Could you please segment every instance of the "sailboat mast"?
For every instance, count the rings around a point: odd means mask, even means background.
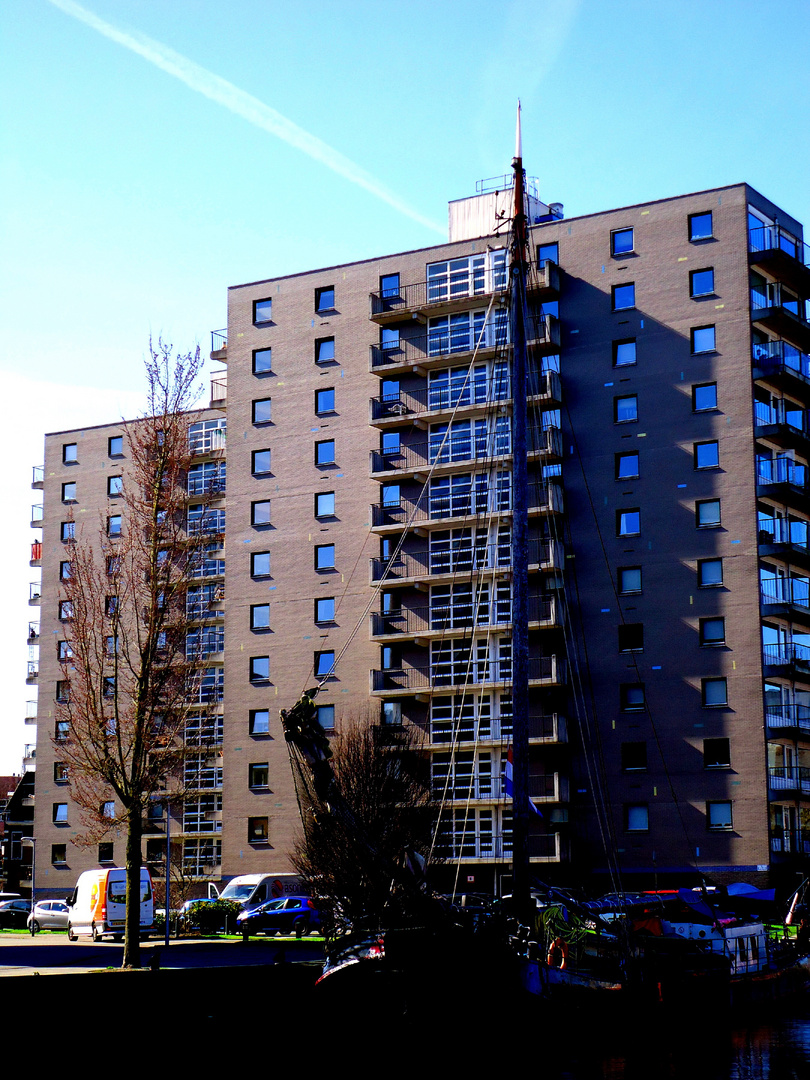
[[[515,158],[512,163],[514,174],[514,198],[512,239],[510,255],[510,330],[512,345],[512,504],[513,508],[511,549],[512,587],[512,628],[513,798],[513,897],[518,915],[528,912],[529,890],[529,863],[528,840],[529,817],[528,716],[528,487],[527,464],[527,360],[526,281],[528,270],[528,242],[522,152],[520,106],[518,102]]]

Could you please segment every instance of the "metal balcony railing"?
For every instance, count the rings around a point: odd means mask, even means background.
[[[755,401],[755,426],[769,426],[782,425],[787,428],[793,433],[807,438],[810,431],[810,426],[806,411],[797,409],[788,416],[783,408],[779,409],[770,406],[764,402]]]
[[[398,502],[372,504],[372,526],[378,527],[389,525],[403,526],[410,521],[436,521],[482,515],[511,514],[511,505],[496,505],[493,490],[489,500],[478,492],[440,498],[423,493],[417,497],[417,501],[402,496]],[[558,513],[562,511],[562,488],[556,483],[529,484],[528,500],[530,513]]]
[[[394,393],[383,394],[370,399],[370,412],[372,421],[401,416],[408,416],[434,412],[449,412],[459,408],[474,407],[483,408],[489,405],[498,405],[511,401],[511,391],[506,376],[497,376],[484,380],[477,380],[472,376],[460,386],[457,381],[450,385],[446,382],[410,389],[401,389]],[[560,385],[557,371],[535,371],[528,374],[530,400],[545,399],[556,402],[560,399]]]
[[[498,330],[494,326],[485,328],[483,333],[472,326],[455,329],[450,332],[437,332],[406,339],[390,339],[383,343],[370,345],[370,370],[392,366],[427,365],[453,357],[461,358],[465,353],[475,353],[480,357],[488,350],[508,347],[509,343],[505,331]],[[528,344],[530,357],[533,349],[543,351],[549,346],[558,346],[560,341],[558,320],[552,315],[538,315],[533,317],[527,330],[529,337]]]
[[[485,628],[511,625],[510,603],[496,600],[491,602],[483,601],[475,607],[472,599],[469,604],[459,603],[452,606],[439,606],[371,613],[371,636],[386,636],[414,634],[431,631],[444,631],[452,629]],[[556,597],[530,597],[528,603],[528,622],[550,625],[558,625],[556,604]]]
[[[512,720],[510,716],[494,717],[462,718],[454,721],[432,720],[430,728],[430,739],[433,744],[494,741],[511,738],[512,732]],[[528,718],[528,730],[530,740],[552,743],[567,743],[567,731],[565,718],[555,713],[540,715],[530,714]]]
[[[782,831],[771,837],[770,844],[771,851],[775,853],[809,855],[810,851],[810,833],[799,829]]]
[[[782,604],[788,604],[810,610],[810,580],[801,578],[777,578],[761,582],[761,601],[763,605]]]
[[[38,680],[39,670],[39,666],[38,661],[27,661],[27,667],[26,682],[32,682]]]
[[[40,622],[29,622],[28,627],[28,635],[27,639],[30,644],[38,641],[40,634]]]
[[[214,407],[214,402],[218,404],[227,400],[227,376],[219,376],[211,379],[210,386],[210,399],[212,407]]]
[[[36,505],[32,505],[31,510],[31,523],[32,527],[38,527],[42,524],[44,513],[43,505],[41,503]]]
[[[749,230],[749,252],[754,253],[768,251],[779,250],[800,262],[804,266],[810,267],[810,245],[802,242],[778,225],[763,226]]]
[[[30,583],[29,588],[29,603],[39,603],[41,598],[41,582],[38,581]]]
[[[228,334],[227,328],[223,328],[223,329],[211,331],[211,352],[217,352],[227,348]]]
[[[38,701],[34,700],[30,700],[25,703],[26,707],[24,720],[26,724],[34,724],[37,722],[38,710]]]
[[[417,552],[401,553],[395,559],[371,558],[371,581],[375,582],[384,579],[389,583],[438,575],[474,573],[500,568],[507,572],[511,565],[511,554],[508,544],[463,547],[457,546],[449,550],[425,550]],[[558,568],[562,566],[562,546],[561,542],[535,538],[529,541],[529,565],[537,565],[547,568]]]
[[[773,705],[766,704],[765,715],[767,725],[772,728],[786,728],[797,727],[806,730],[810,730],[810,706],[793,703]]]
[[[807,487],[808,470],[806,466],[784,458],[770,460],[757,458],[756,482],[758,486],[765,486],[779,484],[787,484],[795,488],[805,491]]]
[[[769,786],[772,791],[792,791],[810,795],[810,768],[796,765],[769,767],[768,771],[769,777]]]
[[[199,497],[207,495],[220,496],[224,496],[226,492],[226,480],[225,476],[221,476],[209,478],[192,476],[189,476],[187,480],[187,495],[194,497]]]
[[[33,466],[32,473],[32,487],[40,488],[44,482],[44,465]]]
[[[42,541],[36,541],[31,544],[31,551],[30,562],[35,563],[41,561],[42,553]]]
[[[371,671],[371,692],[416,691],[439,689],[444,693],[453,686],[462,687],[469,684],[487,684],[495,682],[509,682],[511,678],[511,663],[492,661],[470,665],[469,670],[461,665],[455,670],[447,670],[441,665],[436,665],[432,668],[407,668]],[[565,662],[555,656],[528,657],[529,683],[543,683],[551,685],[559,685],[565,681]]]
[[[511,454],[509,432],[491,431],[480,437],[468,435],[429,442],[404,445],[391,452],[370,451],[370,473],[426,471],[434,465],[462,465],[466,463],[498,459]],[[530,454],[562,456],[562,439],[560,429],[548,427],[543,429],[531,428],[527,431],[528,449]]]
[[[768,666],[783,666],[797,664],[810,668],[810,647],[795,643],[786,643],[778,645],[768,645],[763,647],[763,663]]]
[[[777,339],[763,343],[755,343],[752,350],[753,362],[754,366],[769,375],[777,374],[783,372],[790,372],[810,382],[810,356],[788,342],[781,339]]]

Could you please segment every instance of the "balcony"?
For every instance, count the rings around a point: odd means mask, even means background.
[[[789,342],[779,339],[753,345],[753,378],[768,380],[806,397],[808,384],[810,386],[810,356]]]
[[[212,409],[225,409],[227,405],[227,376],[212,377],[210,383],[210,400],[209,407]]]
[[[31,508],[31,519],[30,523],[32,528],[42,528],[43,524],[43,520],[44,512],[42,504],[38,505],[33,505]]]
[[[187,493],[190,497],[201,498],[208,496],[215,499],[224,497],[226,493],[226,479],[224,475],[212,477],[198,477],[189,475],[187,479]]]
[[[440,857],[464,864],[494,862],[512,859],[512,834],[481,834],[476,837],[471,827],[470,834],[461,841],[461,837],[457,837],[455,844],[452,838],[440,834],[437,840],[437,853]],[[557,863],[562,861],[564,857],[560,834],[555,832],[528,837],[528,847],[530,863]]]
[[[26,725],[36,725],[38,716],[38,701],[34,700],[30,700],[26,702],[26,708],[24,720]]]
[[[763,402],[755,401],[754,432],[755,438],[765,440],[783,449],[798,451],[804,457],[810,457],[810,431],[807,420],[807,414],[802,412],[801,416],[791,414],[792,421],[789,421]]]
[[[810,247],[777,224],[750,229],[748,238],[749,258],[751,265],[760,267],[776,278],[802,291],[810,290]]]
[[[30,685],[36,685],[38,681],[39,669],[38,661],[28,661],[27,666],[26,683]]]
[[[795,643],[784,643],[776,645],[768,645],[763,647],[763,664],[766,676],[777,675],[783,673],[789,677],[794,671],[804,680],[810,673],[810,647]]]
[[[378,558],[370,559],[370,584],[384,580],[387,587],[410,585],[428,579],[454,578],[458,575],[499,572],[506,575],[511,573],[511,552],[508,544],[477,547],[456,547],[452,550],[426,550],[410,553],[401,553],[395,560]],[[529,571],[549,571],[563,568],[563,548],[561,542],[536,539],[529,540]]]
[[[469,671],[446,672],[440,668],[418,668],[414,667],[386,670],[371,670],[370,675],[370,692],[388,697],[403,696],[428,696],[435,692],[443,694],[475,685],[494,687],[511,685],[511,665],[492,662]],[[565,684],[566,678],[565,661],[554,656],[528,657],[529,686],[560,686]]]
[[[810,544],[807,527],[801,527],[803,523],[780,518],[764,519],[759,520],[758,545],[759,554],[779,557],[789,562],[794,562],[806,569],[810,570]]]
[[[439,606],[410,609],[405,608],[387,612],[372,612],[370,618],[370,636],[381,641],[402,641],[408,639],[427,639],[444,637],[450,630],[493,629],[502,630],[512,626],[510,604],[482,600],[478,606],[475,619],[473,604],[457,604],[453,607]],[[528,601],[528,629],[533,630],[560,627],[562,623],[556,597],[530,597]]]
[[[380,503],[371,505],[372,527],[381,531],[400,531],[407,526],[416,523],[436,522],[444,527],[469,524],[471,519],[475,522],[481,515],[500,518],[511,515],[511,507],[500,507],[478,502],[470,496],[431,497],[424,491],[412,499],[402,497],[398,503]],[[562,487],[554,482],[530,484],[528,496],[530,516],[561,514],[563,510]]]
[[[471,468],[488,464],[512,462],[509,433],[490,431],[481,439],[471,436],[448,438],[442,443],[438,439],[430,442],[402,445],[398,450],[389,452],[370,451],[370,473],[373,479],[424,479],[429,473],[434,476],[455,472],[460,468]],[[561,458],[562,454],[562,436],[559,428],[530,429],[527,434],[529,449],[527,459]]]
[[[42,465],[33,467],[31,487],[34,489],[43,489],[44,483],[44,465]]]
[[[758,457],[756,475],[756,498],[766,497],[776,499],[788,506],[805,509],[807,497],[810,492],[808,485],[808,467],[783,458],[771,460]]]
[[[395,291],[370,293],[370,318],[381,326],[415,319],[423,323],[429,315],[444,315],[466,310],[474,303],[486,303],[493,292],[506,295],[507,279],[505,269],[488,269],[480,273],[471,267],[460,272],[451,272],[449,276],[438,276],[428,281],[401,286]]]
[[[766,704],[765,711],[766,726],[774,730],[796,729],[803,732],[810,732],[810,706],[793,703],[770,705]]]
[[[24,744],[23,765],[24,769],[29,771],[35,769],[36,761],[36,744]]]
[[[770,848],[772,853],[786,855],[810,855],[810,833],[801,829],[781,831],[770,838]]]
[[[801,796],[810,796],[810,768],[801,766],[790,765],[784,766],[768,767],[769,791],[782,794],[788,792]]]
[[[40,626],[39,622],[32,622],[34,621],[28,623],[28,633],[27,640],[28,644],[35,644],[38,642],[40,634]]]
[[[369,371],[383,377],[412,373],[423,374],[426,370],[444,368],[469,362],[473,358],[482,361],[493,356],[498,352],[506,354],[510,347],[506,340],[500,340],[495,328],[486,327],[483,333],[470,328],[449,334],[433,334],[370,346]],[[529,356],[538,358],[559,351],[560,343],[559,325],[555,316],[540,316],[534,318],[528,343]],[[537,370],[542,366],[535,363]]]
[[[512,404],[507,376],[502,376],[476,381],[471,374],[463,385],[434,384],[411,389],[399,389],[395,392],[370,398],[370,423],[382,428],[410,424],[417,417],[417,426],[427,426],[427,422],[435,422],[501,408]],[[535,371],[529,374],[530,393],[528,399],[529,405],[548,409],[561,403],[560,377],[556,371]]]
[[[29,584],[29,605],[39,605],[41,602],[41,582],[37,581]]]
[[[35,567],[41,566],[42,550],[42,541],[36,541],[31,544],[31,556],[28,564]]]
[[[482,746],[499,743],[512,739],[512,716],[503,716],[448,720],[432,720],[430,727],[430,745],[435,748],[444,747],[451,743],[463,748],[467,744]],[[563,744],[567,742],[567,726],[565,718],[554,713],[550,714],[530,714],[528,718],[528,730],[530,745],[550,744]]]
[[[225,534],[225,510],[210,510],[204,514],[190,519],[187,523],[187,531],[189,536],[194,537],[200,536],[217,537]]]
[[[226,447],[226,420],[205,421],[191,425],[189,429],[189,450],[192,455],[197,456],[207,455],[218,456],[224,454]]]
[[[210,358],[212,361],[227,362],[227,341],[228,333],[227,328],[211,331],[211,347]]]
[[[810,348],[810,326],[805,317],[805,307],[804,300],[783,287],[779,281],[763,289],[757,285],[751,289],[751,320],[760,329],[790,340],[802,349]]]
[[[536,268],[536,272],[529,274],[526,285],[527,294],[530,298],[546,300],[558,297],[560,293],[560,267],[549,258],[539,263]]]
[[[801,578],[776,578],[762,581],[760,586],[761,604],[769,610],[763,613],[767,616],[782,615],[786,617],[795,617],[804,622],[810,621],[810,580]]]

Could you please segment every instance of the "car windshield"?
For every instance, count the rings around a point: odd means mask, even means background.
[[[250,897],[256,886],[252,884],[247,884],[243,885],[233,886],[229,885],[221,895],[221,899],[226,900],[242,901]]]
[[[285,906],[285,901],[277,899],[269,902],[262,906],[262,910],[266,911],[275,910],[279,910]]]

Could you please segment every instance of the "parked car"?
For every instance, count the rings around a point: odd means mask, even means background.
[[[311,899],[303,896],[293,896],[268,901],[256,908],[241,912],[237,918],[237,926],[245,941],[252,934],[264,933],[268,935],[280,934],[294,934],[299,937],[319,931],[321,926],[319,913]]]
[[[31,901],[26,899],[15,899],[0,903],[0,928],[25,928],[31,911]]]
[[[37,902],[32,913],[28,917],[26,924],[35,934],[41,930],[67,930],[69,910],[66,902],[58,900],[47,900]]]

